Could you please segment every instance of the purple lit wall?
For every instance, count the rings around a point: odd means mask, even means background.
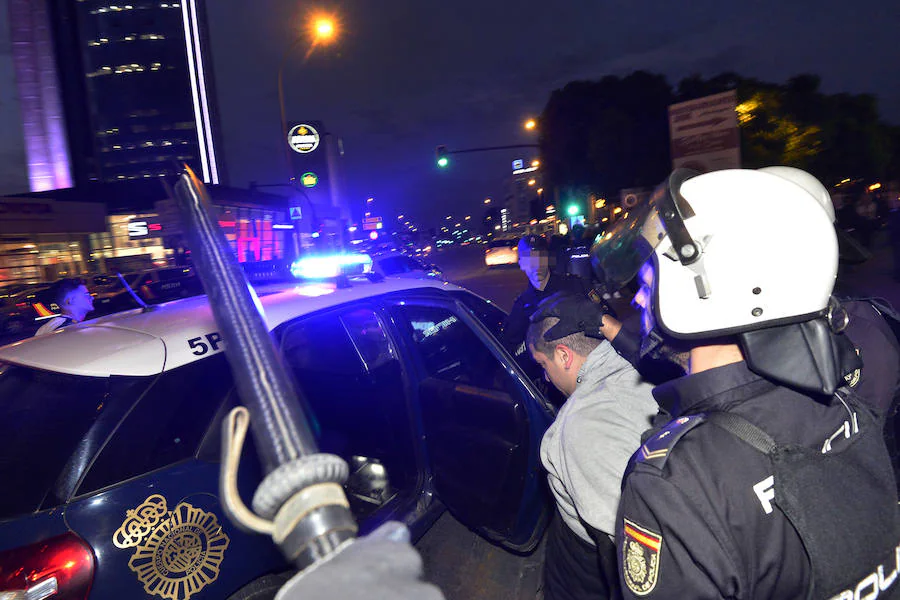
[[[23,124],[25,147],[29,182],[31,191],[40,191],[72,187],[71,169],[57,74],[54,57],[46,0],[9,0],[12,54]]]

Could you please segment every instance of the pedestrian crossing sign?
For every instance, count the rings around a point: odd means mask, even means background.
[[[302,219],[302,215],[301,208],[299,207],[290,207],[290,216],[291,220],[298,220]]]

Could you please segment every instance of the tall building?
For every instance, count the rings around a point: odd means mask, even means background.
[[[187,162],[207,183],[219,183],[222,178],[221,162],[216,152],[218,129],[215,118],[210,65],[205,48],[207,38],[203,0],[131,0],[130,5],[112,0],[8,0],[14,63],[25,132],[30,184],[33,192],[89,182],[149,179],[175,173],[181,163]],[[69,181],[61,174],[72,173]]]

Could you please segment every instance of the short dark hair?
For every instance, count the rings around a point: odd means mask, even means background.
[[[52,291],[51,296],[56,303],[62,305],[66,296],[77,289],[82,286],[88,286],[85,280],[81,278],[64,278],[55,282],[51,287]]]
[[[553,340],[546,340],[544,335],[561,320],[557,317],[548,317],[538,321],[534,322],[529,325],[526,335],[527,348],[551,357],[556,345],[561,344],[569,348],[578,355],[586,357],[601,344],[602,340],[590,337],[582,333],[575,333]]]

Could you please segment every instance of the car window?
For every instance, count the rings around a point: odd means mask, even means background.
[[[501,336],[503,325],[507,316],[503,311],[494,304],[487,301],[471,293],[463,291],[451,291],[450,294],[464,303],[476,316],[479,320],[498,340]]]
[[[0,493],[0,520],[36,510],[42,506],[45,498],[79,444],[101,415],[120,402],[129,402],[128,398],[110,394],[109,379],[69,375],[0,363],[0,466],[0,481],[6,491],[15,490],[15,493]],[[123,386],[123,390],[134,391],[132,386]]]
[[[232,386],[232,377],[223,353],[166,372],[159,376],[120,425],[93,464],[78,490],[79,495],[90,492],[183,460],[195,454],[210,423]]]
[[[517,242],[514,240],[494,240],[489,243],[488,248],[510,248],[516,246]]]
[[[345,487],[354,515],[363,518],[398,494],[409,494],[414,491],[417,479],[414,442],[402,365],[382,321],[372,308],[355,308],[344,311],[301,318],[287,326],[281,334],[282,352],[306,403],[306,410],[321,451],[335,454],[345,459],[350,466],[351,475]]]
[[[428,375],[443,380],[499,391],[508,391],[508,380],[505,369],[474,331],[449,309],[443,307],[412,305],[407,304],[397,308],[409,325],[413,342]]]

